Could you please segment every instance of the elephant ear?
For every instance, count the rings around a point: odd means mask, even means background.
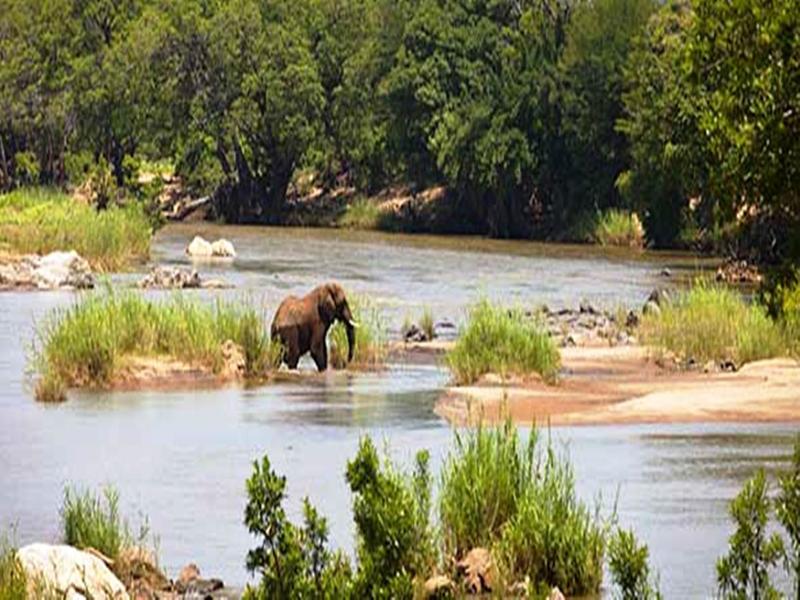
[[[322,291],[318,300],[318,308],[321,319],[326,323],[331,323],[334,319],[336,315],[336,304],[331,290],[325,287]]]

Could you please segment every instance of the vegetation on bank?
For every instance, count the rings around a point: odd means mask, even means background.
[[[637,248],[643,247],[645,242],[644,229],[636,213],[614,209],[610,209],[600,214],[595,225],[593,233],[593,240],[602,246],[623,246]]]
[[[28,583],[26,575],[16,556],[16,549],[11,539],[6,534],[0,537],[0,600],[28,600],[27,587]]]
[[[385,216],[384,212],[378,204],[368,198],[360,196],[347,205],[346,209],[337,220],[337,226],[346,229],[375,230],[383,228]]]
[[[48,391],[44,396],[58,397],[57,391],[69,387],[104,386],[112,382],[117,370],[122,367],[126,356],[163,356],[201,365],[218,374],[226,363],[224,343],[231,341],[241,349],[244,359],[244,376],[258,378],[277,366],[280,355],[279,346],[271,342],[264,317],[257,309],[244,302],[220,302],[206,304],[175,295],[164,301],[149,300],[136,291],[114,292],[110,290],[82,297],[70,307],[55,310],[39,325],[33,351],[33,366],[40,378],[39,390]]]
[[[692,360],[701,364],[711,361],[732,361],[738,365],[757,360],[787,355],[789,351],[786,332],[780,323],[771,318],[760,304],[749,304],[734,290],[713,284],[698,282],[690,289],[663,303],[660,309],[645,315],[640,326],[640,334],[644,342],[654,347],[660,352],[669,351],[682,361]]]
[[[503,376],[525,376],[536,372],[547,381],[552,381],[556,378],[560,365],[560,355],[554,343],[546,331],[533,319],[516,309],[509,309],[492,303],[486,299],[478,301],[470,310],[467,323],[462,329],[454,347],[447,355],[446,362],[453,374],[457,384],[465,385],[476,382],[483,374],[494,373]]]
[[[74,200],[65,194],[54,190],[38,188],[19,190],[0,196],[0,250],[17,254],[32,253],[43,254],[58,250],[75,250],[91,264],[93,268],[103,271],[120,270],[132,261],[148,258],[153,227],[151,221],[139,204],[122,207],[111,206],[104,210]]]
[[[388,350],[387,345],[387,328],[380,310],[368,296],[360,295],[348,295],[348,302],[354,318],[358,325],[355,334],[355,348],[352,362],[347,363],[348,349],[348,344],[345,326],[341,322],[336,322],[329,332],[329,364],[336,369],[343,369],[348,367],[365,369],[378,367],[383,364]]]

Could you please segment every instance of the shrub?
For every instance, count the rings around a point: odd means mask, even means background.
[[[152,226],[143,209],[137,204],[124,207],[113,206],[99,212],[90,206],[73,201],[70,197],[52,190],[40,189],[24,189],[0,196],[0,245],[6,245],[12,252],[45,254],[57,250],[75,250],[96,269],[103,271],[119,270],[133,260],[144,260],[149,254]]]
[[[730,513],[737,528],[730,539],[729,553],[718,560],[716,565],[718,586],[720,595],[726,598],[768,598],[777,596],[777,592],[770,582],[769,570],[777,564],[783,554],[783,543],[778,533],[767,537],[766,529],[769,516],[770,502],[768,497],[766,477],[763,470],[759,470],[746,484],[738,496],[731,502]]]
[[[503,529],[500,544],[500,553],[506,574],[515,580],[528,579],[538,588],[556,586],[569,597],[598,594],[602,580],[604,553],[608,530],[597,510],[593,512],[576,497],[574,472],[568,460],[559,458],[549,445],[543,458],[538,456],[536,472],[520,498],[517,509]]]
[[[609,566],[613,581],[618,590],[620,600],[660,600],[662,597],[655,583],[651,581],[650,567],[648,562],[649,552],[648,547],[644,544],[639,544],[633,531],[618,529],[609,541]]]
[[[114,293],[109,290],[84,297],[71,307],[57,310],[39,327],[33,355],[34,366],[41,376],[39,387],[42,391],[74,386],[107,385],[126,355],[152,356],[161,355],[203,364],[217,372],[224,364],[223,343],[231,339],[244,351],[246,374],[251,377],[261,376],[277,365],[280,357],[279,346],[270,341],[263,316],[245,303],[227,303],[205,304],[188,300],[178,294],[163,302],[152,301],[135,292]]]
[[[503,376],[538,373],[546,380],[554,380],[560,367],[560,354],[548,335],[535,321],[528,319],[518,310],[511,310],[494,305],[484,299],[471,308],[467,326],[462,330],[453,350],[448,353],[446,360],[458,384],[474,383],[482,374],[497,373]]]
[[[426,307],[421,316],[419,325],[428,340],[433,340],[435,337],[435,325],[432,311]]]
[[[0,537],[0,600],[26,600],[28,596],[27,593],[27,579],[24,571],[16,556],[16,549],[9,539],[5,536]]]
[[[533,430],[526,446],[520,439],[516,428],[508,419],[502,427],[488,428],[481,425],[465,434],[454,431],[454,445],[443,463],[441,476],[440,515],[444,545],[448,552],[460,558],[473,547],[489,546],[499,535],[501,529],[516,513],[520,500],[532,483],[534,475],[534,457],[537,433]]]
[[[126,520],[122,518],[119,512],[119,494],[113,487],[107,487],[102,490],[102,494],[95,494],[88,490],[78,490],[67,486],[61,511],[64,542],[79,549],[93,548],[111,559],[116,559],[121,549],[133,544],[133,538]],[[146,531],[141,531],[140,540],[146,536]]]
[[[387,353],[386,326],[380,311],[374,303],[366,296],[348,295],[351,311],[359,326],[355,333],[355,348],[352,362],[348,365],[347,361],[348,351],[348,344],[345,326],[339,321],[332,327],[329,336],[329,364],[336,369],[343,369],[349,366],[356,368],[367,368],[379,366],[383,363]]]
[[[347,207],[345,211],[337,220],[337,225],[343,228],[368,230],[379,229],[380,224],[383,211],[378,204],[364,197],[358,197],[351,203]]]
[[[665,304],[659,313],[644,316],[640,330],[643,340],[661,351],[671,351],[684,360],[692,359],[701,362],[730,359],[741,365],[747,362],[783,355],[787,350],[784,335],[780,327],[767,316],[763,308],[757,305],[748,305],[737,293],[722,287],[700,282],[674,300]]]
[[[604,246],[623,246],[640,248],[644,246],[644,229],[636,213],[629,212],[616,209],[609,209],[599,214],[594,227],[593,236],[594,241]]]
[[[346,479],[354,496],[353,517],[356,525],[358,568],[355,583],[355,597],[386,598],[411,598],[413,594],[413,581],[416,574],[428,574],[435,560],[433,541],[430,524],[430,493],[429,454],[423,451],[417,454],[415,473],[410,477],[400,473],[388,460],[382,464],[370,437],[361,439],[357,456],[347,464]]]
[[[790,577],[794,579],[795,597],[800,599],[800,434],[795,439],[792,464],[790,470],[778,476],[779,492],[775,501],[776,516],[788,535],[789,542],[786,554],[786,569]]]

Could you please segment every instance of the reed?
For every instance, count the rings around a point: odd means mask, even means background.
[[[592,237],[595,242],[605,246],[622,246],[640,248],[644,246],[644,229],[636,213],[615,209],[610,209],[599,213],[595,223]]]

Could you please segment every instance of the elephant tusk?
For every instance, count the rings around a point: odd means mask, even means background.
[[[353,321],[352,319],[347,321],[348,325],[349,325],[353,328],[356,329],[360,327],[360,324],[354,320]]]

